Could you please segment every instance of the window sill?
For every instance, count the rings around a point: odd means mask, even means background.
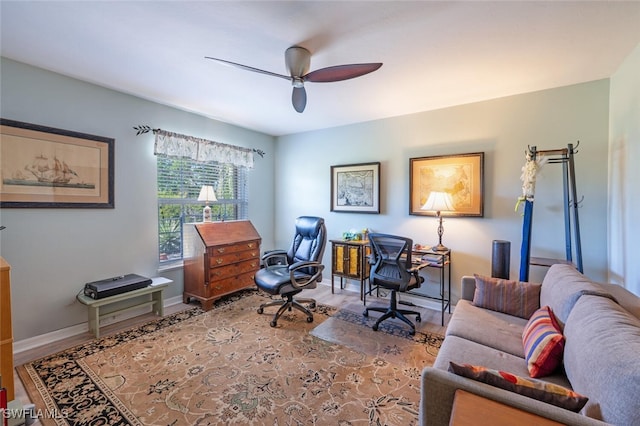
[[[164,263],[159,265],[157,270],[159,273],[182,269],[183,269],[184,264],[182,260],[177,261]]]

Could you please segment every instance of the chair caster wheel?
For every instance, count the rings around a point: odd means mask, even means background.
[[[270,322],[270,326],[272,327],[276,327],[277,325],[277,321],[273,320]]]
[[[411,330],[410,330],[409,334],[412,336],[416,335],[415,334],[415,330],[413,329]]]
[[[365,310],[363,313],[364,318],[365,317],[368,317],[368,310]]]
[[[265,310],[261,307],[260,306],[257,310],[258,315],[259,314],[262,314],[264,311]]]
[[[311,316],[312,317],[307,317],[306,321],[309,323],[313,322],[313,317]]]
[[[378,325],[376,324],[375,323],[372,327],[372,328],[374,331],[378,331]]]
[[[310,309],[315,309],[316,307],[316,303],[311,303],[308,305]]]
[[[421,322],[421,317],[418,315],[416,318],[416,322]]]

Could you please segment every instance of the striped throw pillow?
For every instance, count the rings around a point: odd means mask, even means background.
[[[492,310],[527,319],[540,307],[539,302],[540,296],[541,284],[509,280],[490,277],[474,274],[476,287],[472,304],[476,306]]]
[[[550,307],[545,306],[535,311],[529,320],[523,331],[523,340],[524,352],[527,363],[528,370],[531,377],[542,377],[551,374],[562,362],[565,339]]]

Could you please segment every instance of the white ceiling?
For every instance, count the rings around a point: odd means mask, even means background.
[[[611,77],[628,54],[640,43],[640,2],[578,1],[485,2],[425,1],[91,1],[1,1],[1,54],[5,57],[240,126],[277,136],[406,114]],[[291,104],[291,86],[286,80],[222,65],[203,57],[216,57],[285,75],[284,50],[291,45],[301,45],[312,51],[311,70],[348,63],[383,62],[381,70],[356,79],[332,83],[305,83],[309,103],[303,114],[296,113]],[[142,123],[162,127],[163,123]]]

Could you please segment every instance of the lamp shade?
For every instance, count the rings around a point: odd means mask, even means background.
[[[445,211],[454,211],[453,201],[449,193],[446,192],[432,191],[429,196],[425,204],[420,208],[423,210],[440,212]]]
[[[202,201],[209,202],[217,201],[213,187],[208,185],[203,185],[205,186],[202,186],[198,197],[198,201]]]

